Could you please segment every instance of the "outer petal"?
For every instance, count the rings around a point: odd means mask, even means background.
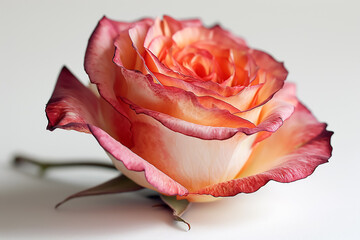
[[[247,135],[240,133],[226,140],[205,140],[175,132],[162,124],[152,117],[145,114],[138,114],[134,111],[129,111],[128,115],[131,120],[134,144],[131,150],[139,156],[176,181],[190,191],[195,191],[209,185],[233,179],[238,173],[250,155],[254,140],[256,135],[247,136]],[[194,126],[194,131],[196,131],[198,126]]]
[[[89,133],[89,130],[87,126],[88,123],[95,125],[99,125],[99,122],[97,118],[100,112],[99,103],[95,95],[87,88],[82,85],[71,73],[66,67],[63,67],[58,78],[58,80],[53,93],[46,107],[46,112],[48,120],[48,124],[47,129],[51,131],[59,127]],[[84,105],[85,101],[87,105]]]
[[[94,126],[88,125],[92,133],[98,141],[99,143],[112,157],[113,162],[118,169],[124,174],[140,185],[153,189],[161,193],[168,195],[186,195],[188,192],[188,190],[165,174],[152,165],[142,158],[140,157],[117,141],[101,129]],[[141,172],[144,171],[144,173],[139,174],[135,172]]]
[[[65,67],[61,71],[54,91],[46,107],[46,112],[48,120],[48,124],[47,129],[52,131],[57,128],[60,128],[90,133],[88,126],[88,124],[101,127],[119,141],[127,146],[131,146],[132,142],[130,128],[130,121],[117,112],[106,102],[102,99],[97,97],[90,89],[83,86],[71,72]]]
[[[115,165],[123,170],[124,174],[134,178],[132,179],[143,186],[154,189],[165,194],[172,195],[183,195],[188,192],[186,189],[150,164],[127,148],[133,146],[131,127],[127,119],[120,114],[106,102],[99,98],[89,89],[85,87],[64,67],[60,75],[53,94],[46,107],[46,111],[49,122],[48,129],[53,130],[57,128],[70,129],[89,133],[93,134],[103,148],[119,161],[115,160]],[[144,175],[148,181],[146,183]],[[128,170],[137,171],[132,172]]]
[[[125,30],[129,29],[132,23],[128,23],[113,21],[105,17],[98,23],[98,24],[89,41],[85,57],[85,69],[89,76],[91,82],[97,85],[99,92],[109,103],[115,107],[118,105],[113,89],[118,87],[116,84],[116,79],[121,78],[121,71],[112,61],[115,49],[114,42],[118,35]],[[152,19],[144,19],[139,21],[141,23],[152,22]],[[120,107],[116,107],[118,111],[125,116],[126,116]]]
[[[275,133],[269,138],[257,144],[252,154],[246,164],[240,172],[236,179],[206,187],[196,192],[192,193],[192,197],[196,199],[196,194],[208,194],[216,197],[223,196],[232,196],[242,192],[249,193],[257,190],[271,180],[282,182],[289,182],[301,179],[311,175],[315,168],[319,165],[327,162],[331,155],[332,149],[330,144],[330,140],[332,133],[326,130],[326,124],[319,123],[311,113],[304,106],[299,103],[292,117],[286,121],[284,125]]]

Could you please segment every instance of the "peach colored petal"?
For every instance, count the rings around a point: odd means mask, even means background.
[[[212,31],[203,27],[189,27],[181,30],[175,33],[172,37],[173,40],[179,49],[181,49],[194,43],[204,41],[208,41],[212,40],[213,35]]]
[[[253,58],[258,69],[256,71],[251,60],[250,59],[248,69],[254,69],[249,72],[250,76],[256,72],[257,76],[255,80],[251,80],[252,77],[249,78],[251,83],[249,87],[244,88],[242,91],[235,95],[228,97],[225,101],[242,111],[250,110],[257,107],[262,105],[269,101],[274,95],[277,92],[282,88],[286,79],[288,73],[283,64],[278,62],[273,58],[269,55],[264,52],[257,50],[250,50],[251,56],[249,59]]]
[[[229,180],[234,178],[245,163],[250,154],[255,135],[249,136],[239,133],[231,138],[222,141],[216,140],[205,140],[178,133],[171,130],[150,116],[133,112],[128,114],[133,125],[132,129],[134,136],[134,146],[131,150],[190,191],[195,191],[208,185]]]
[[[102,96],[123,115],[126,116],[126,114],[119,105],[113,90],[113,88],[118,88],[116,79],[121,78],[121,71],[112,61],[114,54],[114,42],[121,32],[128,29],[132,23],[116,22],[105,17],[100,20],[89,41],[85,57],[85,70],[89,76],[91,82],[97,85],[100,95]],[[144,19],[137,22],[140,23],[146,23],[150,24],[154,20],[148,19]],[[124,62],[120,61],[121,66]]]
[[[240,110],[229,104],[219,99],[208,96],[201,96],[197,98],[200,104],[205,107],[211,109],[209,108],[214,108],[223,109],[228,111],[233,114],[236,113],[240,112]],[[242,116],[241,116],[242,118],[244,117]],[[245,119],[247,119],[246,117]],[[252,120],[251,122],[253,122]]]
[[[232,109],[236,109],[240,112],[248,110],[253,104],[254,99],[257,94],[259,90],[263,85],[259,85],[247,87],[242,87],[234,88],[230,90],[230,88],[223,88],[219,85],[211,81],[205,82],[199,82],[195,80],[191,79],[181,79],[177,77],[171,77],[167,74],[154,73],[159,82],[166,86],[173,86],[193,93],[199,97],[203,97],[208,99],[213,98],[213,99],[222,101],[233,107]],[[220,92],[225,93],[233,93],[236,95],[226,97],[218,93]],[[238,91],[237,93],[234,91]],[[264,104],[265,102],[261,103]]]
[[[46,112],[48,120],[48,124],[47,129],[52,130],[59,128],[71,130],[75,130],[83,132],[90,133],[88,126],[89,124],[103,128],[106,131],[119,141],[128,146],[132,146],[132,134],[130,130],[130,122],[124,117],[112,108],[107,102],[102,99],[97,97],[90,89],[83,86],[69,70],[64,66],[60,74],[53,93],[46,107]]]
[[[124,31],[118,35],[114,43],[115,47],[116,47],[114,57],[118,63],[126,68],[131,69],[137,69],[139,68],[138,57],[136,51],[132,48],[132,43],[127,30]]]
[[[153,39],[154,39],[161,36],[169,36],[166,34],[170,34],[170,32],[166,32],[166,30],[162,27],[164,26],[163,22],[160,18],[156,18],[151,26],[148,30],[146,37],[145,37],[143,46],[146,47],[148,47]]]
[[[281,81],[285,81],[286,77],[287,77],[288,73],[282,62],[279,62],[275,60],[272,56],[262,51],[252,49],[251,48],[250,53],[253,59],[255,60],[256,64],[259,68],[261,70],[267,74]]]
[[[219,39],[224,38],[224,36],[228,39],[230,39],[232,44],[235,44],[232,46],[235,46],[237,48],[245,48],[247,47],[247,43],[246,42],[243,38],[239,37],[224,29],[219,25],[216,25],[211,28],[211,29],[217,33],[218,36],[219,34]]]
[[[246,87],[242,86],[235,87],[223,86],[211,81],[200,81],[195,78],[191,78],[175,72],[165,66],[149,51],[148,57],[146,63],[152,66],[152,71],[157,80],[164,85],[181,88],[187,91],[191,91],[198,96],[210,96],[221,100],[233,106],[241,111],[247,111],[264,104],[272,98],[274,94],[282,88],[287,72],[281,63],[273,63],[274,67],[265,67],[259,74],[258,79],[262,79],[255,85]],[[282,70],[275,70],[277,71],[267,73],[265,70],[271,71],[274,68],[278,68]],[[261,52],[256,54],[263,56],[267,56],[266,54]],[[251,70],[250,74],[254,74],[254,70]],[[281,72],[281,74],[276,72]]]
[[[266,53],[261,51],[250,49],[250,55],[247,56],[249,65],[245,68],[249,69],[249,77],[256,73],[256,79],[252,80],[253,76],[249,78],[251,85],[235,95],[227,98],[227,102],[233,105],[243,111],[252,109],[262,105],[269,101],[274,95],[277,92],[282,88],[286,79],[288,73],[283,64],[276,61],[276,60]],[[254,69],[254,65],[253,61],[254,59],[257,69]],[[238,59],[239,55],[235,58]]]
[[[268,102],[270,104],[265,104],[262,109],[261,117],[258,121],[262,121],[269,115],[271,115],[267,113],[270,112],[277,107],[282,108],[288,105],[292,106],[291,109],[293,109],[297,104],[298,106],[298,100],[296,96],[296,85],[293,83],[288,82],[284,84],[283,88],[276,93],[272,99]],[[284,118],[283,117],[284,121],[292,114],[293,110],[291,110],[289,114],[285,114],[288,116]]]
[[[228,58],[233,66],[234,70],[231,76],[223,82],[220,84],[223,86],[238,86],[236,85],[248,86],[251,81],[255,78],[257,70],[257,67],[255,62],[248,52],[248,49],[243,50],[239,49],[232,49],[231,48],[230,53]]]
[[[145,50],[144,49],[143,44],[145,36],[146,36],[149,25],[146,21],[135,25],[125,30],[118,35],[114,41],[115,49],[115,53],[113,59],[113,61],[118,63],[119,65],[124,67],[128,69],[135,69],[141,71],[145,73],[145,68],[141,57]],[[140,53],[140,57],[138,54],[138,50]]]
[[[138,56],[137,57],[137,64],[135,68],[132,69],[143,71],[141,72],[146,73],[144,63],[142,59],[145,53],[144,42],[149,30],[150,26],[149,24],[145,23],[142,24],[137,24],[131,28],[129,30],[129,35],[132,43],[132,47],[129,47],[134,51],[135,51]],[[116,46],[117,50],[121,50],[120,47]]]
[[[281,111],[279,114],[275,111],[269,111],[275,114],[262,123],[257,126],[247,120],[237,116],[224,109],[213,108],[209,109],[202,106],[197,99],[195,95],[177,88],[173,88],[162,86],[153,82],[150,76],[146,77],[139,73],[123,69],[124,83],[122,90],[126,92],[118,92],[119,100],[129,105],[136,113],[150,116],[172,130],[186,135],[208,140],[213,139],[223,140],[234,136],[237,132],[241,132],[250,135],[263,131],[275,132],[282,123],[280,116],[286,116],[287,111]],[[143,89],[140,94],[136,89]],[[275,121],[275,117],[280,119]]]
[[[167,50],[171,47],[173,43],[171,39],[171,38],[164,36],[159,36],[159,37],[152,39],[152,40],[146,48],[146,51],[149,51],[156,56],[161,61],[166,58],[168,53]]]
[[[158,79],[163,85],[173,86],[181,88],[185,90],[192,88],[192,86],[195,86],[197,90],[204,89],[200,92],[206,92],[212,95],[226,96],[225,97],[234,95],[240,92],[245,86],[236,86],[234,87],[222,86],[215,82],[209,81],[204,81],[197,79],[193,77],[190,77],[178,72],[174,72],[173,69],[170,69],[160,62],[154,54],[147,50],[148,56],[146,59],[146,65],[153,66],[152,71],[157,79],[159,75],[162,80]],[[198,96],[202,96],[202,94],[197,94],[197,92],[193,92]],[[184,69],[179,69],[182,71]]]
[[[136,181],[146,187],[152,188],[164,194],[173,195],[182,195],[187,194],[187,190],[143,159],[142,159],[132,152],[127,148],[133,146],[131,127],[127,119],[117,112],[106,102],[99,98],[89,89],[84,86],[64,67],[61,72],[53,94],[47,105],[46,110],[47,116],[49,120],[48,129],[51,130],[58,128],[80,131],[93,134],[103,148],[112,156],[117,159],[114,163],[118,168],[122,169],[124,174],[131,176],[134,181]],[[147,181],[140,181],[145,178]],[[148,181],[151,185],[146,182]]]
[[[159,18],[155,19],[155,21],[153,25],[149,30],[146,38],[144,42],[144,46],[147,47],[149,46],[153,39],[160,37],[170,37],[178,31],[182,30],[183,28],[192,27],[201,27],[202,25],[201,21],[197,19],[184,20],[180,20],[180,21],[165,15],[162,20]]]
[[[210,29],[203,27],[188,27],[176,32],[172,37],[174,41],[180,49],[191,44],[204,41],[207,42],[211,42],[217,44],[223,48],[233,49],[234,48],[247,48],[246,43],[242,39],[238,38],[233,38],[233,36],[224,30],[219,27],[215,27]]]
[[[102,147],[113,157],[113,161],[116,167],[120,168],[125,175],[129,174],[135,182],[144,186],[154,189],[163,194],[170,195],[184,195],[188,193],[188,190],[165,174],[159,170],[147,161],[137,155],[132,151],[117,141],[104,131],[100,128],[90,125],[89,126],[91,132],[97,140]],[[144,172],[140,174],[135,174],[131,172],[131,171],[140,172]],[[144,176],[146,180],[151,186],[142,180]],[[123,165],[129,171],[124,171]]]
[[[124,77],[122,88],[118,89],[117,94],[121,100],[128,104],[139,113],[149,114],[153,117],[167,119],[173,118],[191,123],[208,127],[208,126],[227,128],[251,128],[255,126],[246,120],[236,116],[225,110],[217,109],[208,109],[203,107],[198,101],[194,94],[181,89],[163,86],[153,82],[151,78],[147,77],[142,74],[136,72],[123,69],[122,74]],[[141,92],[137,91],[142,88]]]
[[[261,128],[266,130],[261,132],[257,135],[257,138],[254,144],[270,136],[272,132],[276,131],[280,128],[284,121],[290,117],[293,112],[295,107],[298,103],[296,96],[296,92],[295,85],[291,83],[286,83],[282,89],[278,92],[275,95],[272,99],[265,104],[260,107],[255,108],[249,111],[235,113],[235,115],[239,116],[252,122]]]
[[[165,15],[163,16],[164,28],[168,28],[169,29],[164,32],[169,32],[171,36],[172,35],[183,28],[190,27],[200,27],[202,26],[202,22],[198,19],[191,19],[181,20],[177,20],[169,16]]]
[[[172,55],[172,53],[170,53],[166,50],[160,54],[159,58],[151,51],[148,48],[146,51],[147,53],[145,59],[145,65],[150,66],[153,74],[157,73],[161,73],[166,75],[169,76],[181,79],[191,77],[196,80],[199,81],[190,70],[180,64]],[[169,46],[174,43],[170,40],[167,42],[167,46]],[[164,54],[166,59],[165,59],[161,62],[160,60]],[[166,62],[166,65],[163,63],[164,62]]]
[[[159,74],[155,74],[161,83],[164,80],[168,80],[166,85],[171,85],[171,81],[178,81],[175,86],[200,95],[204,95],[197,98],[200,104],[208,108],[216,107],[221,109],[225,109],[232,113],[257,125],[259,129],[266,132],[259,134],[264,138],[270,134],[267,132],[275,132],[290,115],[292,114],[296,101],[290,100],[295,97],[294,86],[288,83],[283,92],[290,96],[283,97],[285,94],[277,94],[278,96],[275,100],[267,103],[264,108],[258,108],[243,112],[236,108],[239,104],[235,100],[241,102],[242,98],[245,103],[247,98],[255,95],[260,86],[255,86],[249,87],[242,93],[241,98],[238,95],[226,98],[221,97],[218,95],[214,95],[211,91],[196,87],[196,86],[177,79],[171,78]],[[210,95],[216,96],[214,98]],[[260,142],[260,135],[258,139]],[[183,83],[183,86],[179,85]]]
[[[299,103],[296,108],[294,113],[276,133],[256,145],[247,163],[239,173],[236,179],[206,187],[192,194],[209,194],[215,196],[232,196],[242,192],[248,193],[256,191],[270,180],[281,182],[292,182],[306,177],[312,174],[316,167],[321,164],[326,163],[331,156],[332,148],[330,144],[330,140],[332,133],[326,130],[326,124],[319,123],[306,107]]]

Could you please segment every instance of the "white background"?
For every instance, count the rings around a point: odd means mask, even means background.
[[[359,149],[360,59],[360,6],[358,1],[277,1],[197,1],[193,0],[169,1],[28,1],[0,0],[0,137],[0,239],[184,239],[206,238],[219,239],[360,239],[360,207],[359,182],[360,154]],[[9,162],[16,152],[44,159],[106,159],[106,155],[92,136],[72,131],[58,130],[51,132],[45,130],[47,122],[44,109],[53,89],[60,68],[65,64],[86,84],[88,79],[83,69],[83,58],[88,38],[102,15],[119,20],[130,21],[147,16],[155,17],[167,14],[177,18],[199,17],[208,25],[218,23],[247,40],[250,46],[265,50],[284,63],[290,73],[287,81],[297,82],[299,98],[310,108],[320,121],[328,122],[330,130],[336,131],[331,141],[335,151],[329,163],[322,165],[307,179],[288,184],[271,182],[254,194],[241,194],[235,197],[207,204],[194,204],[184,216],[192,225],[192,230],[186,233],[184,225],[173,223],[169,213],[165,209],[151,207],[158,202],[143,197],[145,193],[92,197],[73,200],[57,210],[52,209],[54,205],[68,195],[94,185],[114,176],[112,171],[88,169],[52,170],[43,180],[33,174],[13,169]]]

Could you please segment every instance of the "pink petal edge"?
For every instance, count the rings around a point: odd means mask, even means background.
[[[174,117],[170,115],[140,106],[125,97],[120,97],[119,99],[130,106],[136,113],[149,115],[171,130],[190,136],[208,140],[214,139],[219,140],[227,139],[233,136],[238,132],[241,132],[247,135],[251,135],[261,131],[274,132],[278,129],[292,112],[292,108],[287,111],[282,110],[279,114],[274,113],[267,118],[262,123],[257,126],[254,125],[245,119],[241,118],[235,119],[236,116],[231,114],[229,111],[217,109],[204,109],[196,99],[195,95],[180,89],[162,86],[153,82],[146,78],[143,74],[122,68],[123,76],[133,80],[128,83],[134,84],[141,79],[143,79],[143,83],[147,82],[146,84],[142,84],[143,89],[145,87],[156,95],[160,99],[164,99],[175,95],[170,92],[176,89],[177,93],[176,96],[182,95],[183,99],[178,97],[174,104],[178,104],[188,98],[188,103],[193,103],[195,107],[202,111],[217,111],[224,119],[243,125],[242,127],[226,127],[201,125],[180,119],[179,117]],[[181,94],[178,92],[184,92]]]
[[[317,129],[321,130],[319,134],[310,139],[304,144],[287,155],[283,156],[283,162],[269,170],[253,175],[248,176],[209,186],[198,191],[189,193],[189,196],[193,196],[206,194],[216,197],[234,196],[240,193],[251,193],[256,191],[271,180],[284,183],[287,183],[305,178],[312,174],[319,165],[328,162],[328,160],[332,154],[332,148],[330,141],[333,132],[325,130],[327,125],[318,123]],[[295,110],[296,114],[308,115],[309,118],[313,117],[308,109],[300,103]],[[270,148],[275,146],[266,146]],[[282,128],[286,128],[285,124]]]
[[[48,121],[47,129],[52,131],[57,128],[70,129],[88,133],[90,132],[86,123],[97,124],[98,122],[95,116],[100,112],[97,98],[90,90],[80,83],[74,75],[64,66],[61,70],[55,87],[51,97],[46,106],[46,114]],[[86,102],[86,105],[81,103]]]
[[[182,196],[188,194],[188,190],[152,165],[134,153],[129,149],[114,139],[109,135],[101,129],[95,126],[89,125],[89,128],[91,132],[103,148],[116,159],[122,162],[128,170],[135,171],[139,172],[144,171],[145,176],[146,180],[160,192],[167,195],[178,195]]]
[[[96,96],[90,89],[85,87],[65,66],[61,71],[54,91],[46,107],[46,111],[49,122],[47,129],[51,131],[57,128],[80,131],[93,134],[103,148],[115,158],[123,162],[126,168],[133,171],[143,171],[148,182],[156,188],[159,192],[169,195],[183,195],[187,194],[188,190],[170,178],[145,160],[141,158],[134,153],[126,146],[132,146],[130,127],[124,117],[121,115],[106,102]],[[114,121],[120,126],[114,128],[107,126]]]

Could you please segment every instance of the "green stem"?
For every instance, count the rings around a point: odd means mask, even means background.
[[[104,163],[96,162],[83,161],[73,162],[64,161],[52,162],[51,163],[37,160],[27,157],[21,156],[15,156],[13,160],[14,165],[16,166],[20,166],[24,164],[29,164],[38,166],[40,169],[40,175],[43,175],[47,169],[51,168],[64,167],[73,167],[84,166],[101,167],[111,169],[116,169],[113,165]]]

